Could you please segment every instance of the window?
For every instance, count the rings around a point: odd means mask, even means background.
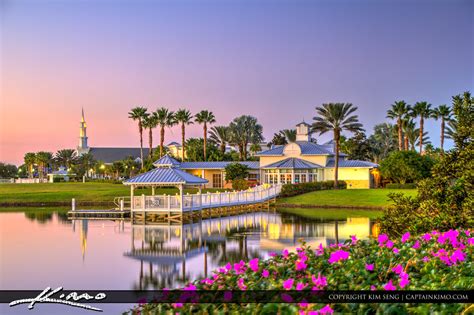
[[[212,179],[212,187],[215,188],[222,188],[223,186],[222,178],[222,174],[213,174]]]

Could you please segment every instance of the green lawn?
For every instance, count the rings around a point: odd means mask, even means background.
[[[343,220],[349,217],[353,218],[362,217],[367,217],[371,219],[375,219],[381,217],[383,214],[383,212],[379,210],[352,209],[346,209],[308,208],[278,208],[278,212],[291,214],[302,217],[313,219],[326,219]]]
[[[22,204],[33,203],[70,202],[73,197],[78,202],[84,201],[91,202],[113,202],[114,197],[123,196],[129,196],[130,192],[130,188],[122,184],[100,183],[89,182],[85,183],[57,183],[35,184],[0,184],[0,203],[13,203]],[[179,191],[175,188],[161,188],[156,190],[156,194],[173,194]],[[151,189],[137,189],[134,194],[151,194]]]
[[[370,207],[378,207],[382,208],[390,204],[387,195],[390,193],[403,193],[410,196],[416,196],[417,192],[416,189],[346,189],[344,190],[330,190],[316,191],[292,197],[284,198],[278,200],[278,203],[282,204],[301,205],[308,205],[325,206],[329,207],[334,206],[341,207],[345,206]]]

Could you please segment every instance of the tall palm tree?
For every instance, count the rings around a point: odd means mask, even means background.
[[[52,159],[52,153],[48,152],[41,151],[37,153],[36,154],[36,162],[38,165],[38,169],[39,177],[41,180],[43,179],[48,166],[50,163]]]
[[[433,118],[437,120],[441,120],[440,142],[440,146],[442,154],[444,151],[444,145],[445,131],[446,125],[445,127],[446,121],[450,122],[452,114],[451,109],[450,107],[444,104],[439,106],[433,110]]]
[[[164,156],[163,155],[164,150],[165,130],[166,127],[171,127],[176,124],[175,115],[173,111],[169,111],[167,108],[161,107],[156,112],[157,120],[158,124],[160,127],[160,157]]]
[[[446,136],[444,137],[448,139],[454,140],[454,136],[457,131],[457,120],[453,119],[452,119],[448,121],[447,124],[445,132]]]
[[[128,113],[129,117],[130,118],[135,121],[138,121],[138,126],[140,137],[140,144],[141,164],[142,169],[144,165],[143,148],[143,121],[147,115],[147,109],[143,107],[134,107],[136,108],[132,108],[130,112]]]
[[[391,105],[392,107],[387,112],[387,118],[394,119],[396,119],[398,128],[398,142],[399,150],[402,151],[403,149],[403,142],[402,125],[402,121],[405,115],[406,116],[410,111],[410,106],[404,101],[396,101],[395,103]]]
[[[317,116],[313,118],[314,122],[312,126],[313,131],[317,132],[321,135],[332,130],[334,136],[335,148],[335,173],[334,188],[338,189],[338,172],[339,160],[340,142],[341,132],[345,130],[351,132],[364,131],[357,115],[352,115],[358,108],[350,103],[328,103],[326,104],[322,104],[322,107],[316,107]]]
[[[263,127],[258,123],[257,118],[247,115],[243,115],[236,118],[230,123],[229,127],[231,135],[231,143],[235,145],[239,148],[240,160],[246,160],[248,155],[247,151],[247,147],[249,143],[254,144],[259,143],[263,141]]]
[[[430,105],[429,103],[422,101],[424,102],[419,102],[415,103],[412,109],[411,113],[414,118],[418,117],[420,118],[419,137],[419,146],[420,154],[422,153],[423,149],[423,145],[424,123],[424,119],[429,119],[432,115],[431,103]]]
[[[221,153],[223,153],[224,154],[226,150],[226,146],[231,140],[229,127],[225,126],[215,126],[210,129],[210,140],[212,141],[219,146]]]
[[[63,149],[57,151],[54,158],[56,162],[60,165],[65,167],[68,169],[74,164],[77,162],[77,155],[75,150],[71,149]]]
[[[148,114],[142,121],[143,128],[148,129],[149,135],[149,140],[148,138],[149,146],[149,157],[150,159],[153,155],[153,129],[157,127],[158,123],[158,118],[155,112]]]
[[[410,139],[414,139],[413,133],[418,132],[419,132],[419,129],[416,129],[416,124],[411,117],[412,116],[405,116],[402,120],[402,132],[403,136],[404,150],[407,151],[410,149]]]
[[[182,142],[181,140],[182,146],[182,159],[184,162],[185,158],[185,152],[186,148],[185,143],[185,133],[186,125],[194,124],[193,123],[193,116],[189,110],[185,109],[180,109],[176,112],[175,117],[176,121],[181,124],[181,128]]]
[[[80,156],[78,162],[81,168],[81,172],[84,176],[84,174],[89,174],[94,167],[97,163],[97,162],[94,157],[91,153],[85,153]]]
[[[203,110],[201,111],[195,115],[195,121],[198,123],[203,125],[203,129],[204,137],[203,136],[204,142],[203,146],[204,157],[205,162],[207,159],[207,154],[206,150],[207,142],[207,128],[208,124],[212,124],[216,122],[216,121],[215,117],[213,113],[207,110]]]
[[[295,142],[296,140],[296,136],[297,134],[296,129],[285,129],[279,132],[287,139],[287,142]]]
[[[32,152],[29,152],[25,154],[24,159],[25,164],[27,165],[29,178],[33,178],[33,173],[34,165],[36,162],[36,154]]]

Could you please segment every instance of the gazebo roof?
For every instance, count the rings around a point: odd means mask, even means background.
[[[180,162],[178,162],[178,161],[167,154],[166,154],[152,164],[157,168],[162,167],[178,167],[180,166]]]
[[[209,182],[207,180],[190,174],[186,172],[176,168],[168,166],[169,167],[158,167],[150,171],[136,176],[124,182],[125,185],[160,185],[164,186],[169,185],[203,185]]]
[[[321,168],[323,167],[319,165],[311,162],[296,158],[289,158],[282,160],[263,167],[263,169],[314,169]]]

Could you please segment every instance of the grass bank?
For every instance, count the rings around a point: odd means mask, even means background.
[[[364,218],[376,219],[382,216],[383,212],[379,210],[355,209],[348,209],[334,208],[330,209],[322,208],[278,208],[278,212],[290,214],[310,219],[323,219],[344,220],[348,218],[348,217],[353,218],[363,217]]]
[[[295,207],[301,208],[310,207],[332,208],[330,207],[344,208],[361,208],[382,209],[390,204],[388,197],[388,194],[393,193],[402,193],[414,197],[417,193],[417,189],[345,189],[341,190],[328,190],[316,191],[296,196],[278,199],[278,205],[284,208]]]
[[[101,183],[87,182],[85,183],[56,183],[34,184],[0,184],[0,207],[23,206],[66,206],[70,205],[72,198],[75,198],[77,205],[112,205],[114,197],[129,196],[130,192],[130,187],[121,184]],[[175,188],[161,188],[156,190],[156,194],[174,194],[179,191]],[[137,189],[134,194],[151,194],[151,189]],[[194,190],[187,190],[190,192],[196,191]]]

